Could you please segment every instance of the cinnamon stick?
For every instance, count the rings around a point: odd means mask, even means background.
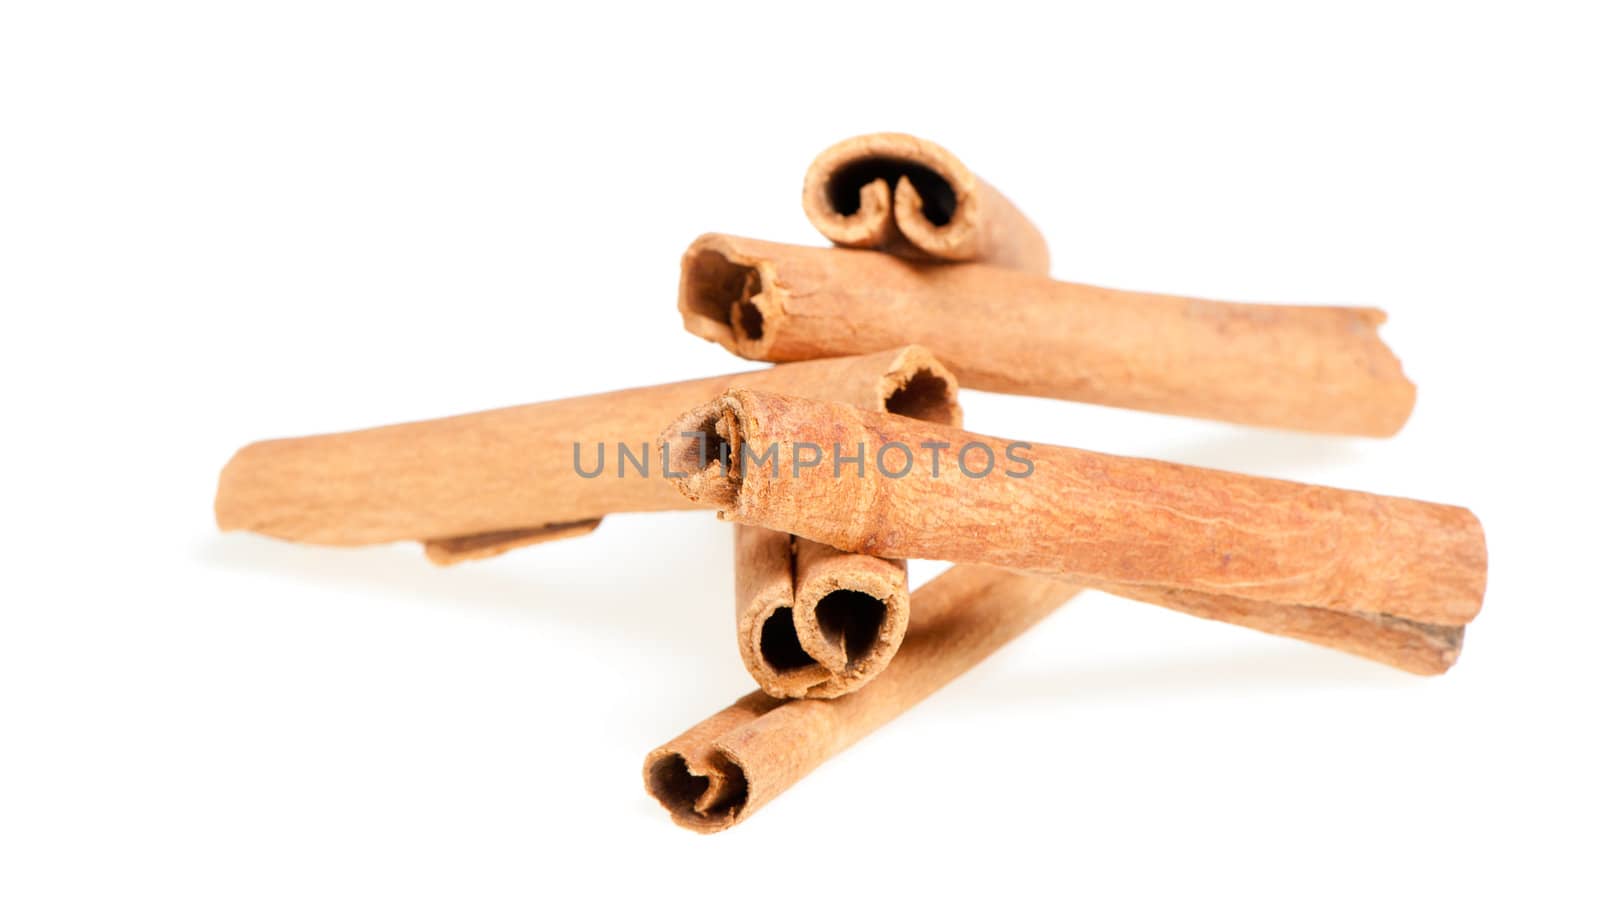
[[[1419,622],[1380,614],[1340,611],[1316,607],[1267,605],[1247,600],[1178,589],[1150,589],[1133,586],[1101,585],[1099,589],[1130,599],[1155,604],[1204,619],[1210,619],[1331,648],[1421,675],[1443,674],[1458,660],[1463,645],[1465,624]]]
[[[705,834],[719,831],[741,822],[828,759],[907,710],[1016,637],[1077,593],[1077,588],[1059,581],[972,566],[955,566],[915,591],[910,625],[897,657],[868,687],[835,699],[780,700],[762,691],[752,692],[648,755],[644,765],[644,785],[679,825]]]
[[[678,307],[687,330],[748,359],[783,362],[861,353],[910,342],[927,346],[968,388],[1049,397],[1280,428],[1375,436],[1391,436],[1407,421],[1416,391],[1376,332],[1385,314],[1368,308],[1243,304],[1098,288],[977,263],[935,264],[912,262],[873,251],[811,248],[710,234],[695,240],[683,257]]]
[[[785,533],[741,524],[736,529],[736,595],[739,648],[746,666],[764,691],[776,697],[833,698],[859,688],[882,671],[900,647],[907,627],[910,606],[905,561],[845,552]]]
[[[849,138],[830,147],[814,159],[805,176],[802,198],[807,217],[824,236],[840,246],[880,250],[909,258],[957,261],[985,261],[1001,267],[1041,273],[1049,272],[1049,253],[1041,233],[1012,203],[941,146],[923,139],[900,133],[875,133]]]
[[[703,432],[735,453],[769,453],[772,471],[730,459],[726,471],[673,456],[684,477],[672,481],[692,500],[717,507],[725,518],[788,532],[844,550],[895,558],[931,558],[1037,572],[1204,616],[1328,645],[1418,672],[1440,672],[1460,649],[1458,628],[1474,618],[1482,603],[1486,569],[1485,543],[1479,522],[1467,509],[1059,447],[1020,443],[838,405],[737,389],[682,416],[662,437]],[[862,464],[790,471],[795,442],[864,456]]]
[[[919,418],[951,421],[959,415],[953,377],[923,349],[906,347],[871,355],[812,361],[749,373],[680,382],[345,433],[258,442],[242,448],[222,470],[215,503],[216,521],[222,530],[246,530],[288,540],[336,546],[357,546],[407,540],[424,541],[429,559],[442,564],[494,555],[510,548],[592,532],[605,514],[692,508],[661,476],[661,456],[650,446],[662,426],[686,408],[737,385],[839,400]]]
[[[909,592],[905,561],[843,551],[781,532],[741,524],[735,531],[735,577],[737,641],[746,667],[765,692],[776,697],[832,698],[860,688],[883,669],[899,648],[908,622]],[[948,407],[922,409],[921,418],[959,427],[961,410],[954,404],[955,380],[941,373],[950,396]],[[820,447],[806,456],[819,461],[826,455]],[[700,452],[708,451],[705,440],[695,439]]]

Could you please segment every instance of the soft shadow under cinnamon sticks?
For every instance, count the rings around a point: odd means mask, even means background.
[[[1380,310],[1348,307],[1241,304],[1092,287],[979,263],[928,264],[866,250],[809,248],[708,233],[694,242],[683,257],[678,307],[687,330],[748,359],[782,362],[859,353],[910,343],[925,345],[969,388],[1057,398],[1256,425],[1320,432],[1388,437],[1403,427],[1415,400],[1415,389],[1376,332],[1385,317]]]
[[[757,690],[650,753],[643,766],[645,787],[681,826],[703,833],[721,831],[745,819],[838,752],[904,712],[1017,636],[1076,594],[1078,589],[1062,582],[972,566],[954,566],[912,594],[912,618],[898,657],[868,686],[833,700],[780,700]]]
[[[807,217],[824,236],[840,246],[879,250],[907,258],[958,261],[981,261],[1007,268],[1046,274],[1050,257],[1041,233],[1013,204],[943,147],[924,139],[900,133],[874,133],[846,139],[825,150],[813,161],[805,176],[802,198]]]
[[[719,437],[731,452],[777,450],[772,472],[730,460],[729,470],[679,462],[684,478],[673,481],[693,500],[717,506],[725,518],[797,534],[844,550],[895,558],[930,558],[1041,573],[1212,618],[1332,646],[1421,673],[1442,672],[1459,651],[1459,629],[1481,608],[1487,558],[1481,526],[1469,511],[1455,507],[1051,446],[1025,444],[831,404],[738,389],[684,415],[664,436],[692,427]],[[795,442],[866,455],[862,469],[790,471]],[[933,465],[943,452],[943,471]]]

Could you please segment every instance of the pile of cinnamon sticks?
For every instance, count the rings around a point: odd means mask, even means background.
[[[441,566],[594,531],[609,513],[705,508],[735,522],[735,629],[738,651],[759,688],[647,755],[644,784],[682,826],[709,833],[738,823],[828,758],[938,689],[1086,587],[1344,651],[1415,673],[1440,674],[1453,664],[1484,595],[1487,550],[1479,521],[1462,508],[981,435],[963,429],[958,386],[1322,433],[1392,436],[1409,417],[1416,391],[1376,332],[1385,316],[1373,309],[1236,304],[1052,281],[1045,239],[1016,207],[941,146],[908,135],[878,133],[841,142],[818,156],[804,178],[804,211],[834,248],[801,247],[713,234],[695,240],[683,257],[678,306],[686,329],[768,369],[346,433],[252,443],[223,468],[215,506],[219,527],[339,547],[415,540]],[[958,564],[912,594],[905,559],[940,559]]]

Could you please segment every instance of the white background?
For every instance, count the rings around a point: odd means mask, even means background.
[[[1596,22],[1580,5],[1116,5],[1113,11],[914,5],[538,10],[535,4],[320,3],[7,3],[0,14],[0,287],[5,400],[3,629],[0,633],[0,904],[7,906],[518,906],[605,893],[656,904],[868,906],[923,890],[957,901],[1007,895],[1073,905],[1594,905],[1597,832],[1594,360],[1600,301]],[[918,132],[946,145],[1018,202],[1049,238],[1058,278],[1245,301],[1378,305],[1421,398],[1410,425],[1393,441],[1326,439],[1017,397],[967,395],[968,426],[989,432],[1471,506],[1489,532],[1490,592],[1457,669],[1434,680],[1100,595],[1086,596],[950,688],[824,767],[735,830],[707,839],[676,829],[640,786],[644,754],[750,688],[732,642],[729,530],[702,513],[616,517],[594,535],[444,571],[411,545],[336,552],[214,532],[209,508],[217,471],[240,444],[733,371],[739,362],[682,331],[674,307],[678,254],[702,230],[816,243],[798,202],[810,156],[839,138],[883,128]]]

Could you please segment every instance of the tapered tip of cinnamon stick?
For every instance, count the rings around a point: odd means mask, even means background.
[[[239,449],[221,470],[213,502],[213,515],[219,531],[246,531],[284,540],[325,545],[344,545],[372,542],[363,538],[363,530],[350,530],[341,513],[347,503],[334,495],[324,495],[337,486],[327,481],[329,452],[319,450],[315,436],[301,439],[276,439],[254,442]]]
[[[1350,407],[1347,414],[1322,419],[1322,423],[1307,427],[1312,430],[1384,438],[1393,437],[1405,427],[1414,410],[1417,397],[1417,387],[1405,374],[1401,360],[1382,339],[1378,329],[1388,321],[1387,313],[1380,309],[1368,307],[1346,307],[1350,321],[1347,331],[1350,336],[1370,338],[1370,344],[1364,354],[1363,374],[1374,378],[1374,390],[1361,399],[1361,407]]]
[[[972,260],[981,254],[981,239],[978,227],[978,178],[957,158],[938,144],[903,133],[876,133],[846,139],[821,153],[807,171],[802,193],[803,206],[810,221],[828,239],[841,246],[878,249],[945,260]]]
[[[234,454],[221,471],[213,503],[213,516],[218,529],[222,531],[247,530],[253,531],[260,530],[264,523],[257,516],[262,510],[251,493],[258,485],[257,477],[265,473],[262,466],[270,463],[270,442],[258,442],[243,447]]]

